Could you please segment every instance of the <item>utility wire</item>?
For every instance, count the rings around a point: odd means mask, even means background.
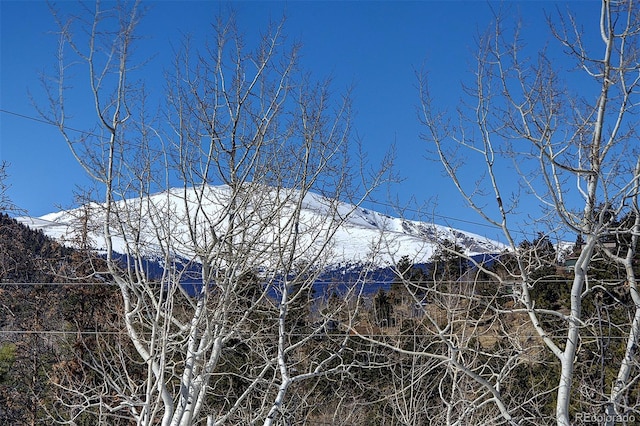
[[[44,119],[15,112],[0,108],[0,113],[3,113],[11,115],[32,121],[52,126],[53,127],[60,128],[57,124]],[[98,135],[94,133],[89,132],[64,125],[63,129],[97,137],[104,137],[104,135]]]
[[[124,331],[98,331],[58,330],[0,330],[0,336],[4,334],[13,335],[86,335],[94,336],[111,335],[127,336],[128,333]],[[412,334],[390,333],[361,333],[367,337],[375,337],[380,338],[384,337],[425,338],[432,338],[439,335],[437,333],[429,334]],[[348,331],[340,333],[320,331],[316,333],[286,333],[287,336],[296,337],[303,337],[312,335],[319,336],[323,335],[329,337],[343,337]],[[613,340],[627,340],[629,336],[616,336],[584,334],[580,336],[583,341],[597,338]],[[522,339],[531,338],[540,338],[538,334],[529,333],[512,336],[510,337],[517,337]],[[568,336],[562,334],[556,335],[546,334],[545,336],[555,339],[564,339]],[[280,335],[271,333],[260,333],[260,337],[271,337],[276,338]],[[141,333],[149,336],[153,333]],[[506,335],[496,335],[500,337],[506,337]],[[471,337],[483,336],[479,334]],[[353,335],[354,339],[359,336]]]
[[[499,286],[519,284],[523,282],[515,279],[513,280],[505,280],[501,282],[486,280],[455,281],[431,281],[411,282],[408,284],[412,286],[443,285],[491,284]],[[84,282],[44,283],[3,282],[2,282],[0,282],[0,286],[14,287],[43,286],[110,286],[117,286],[117,284],[112,282],[102,282],[96,283]],[[329,286],[334,285],[338,286],[359,285],[379,285],[392,284],[397,277],[391,277],[390,280],[368,280],[365,278],[359,281],[314,281],[312,285],[324,285]],[[626,279],[621,278],[619,279],[597,280],[595,282],[602,285],[616,285],[623,284]],[[572,280],[572,276],[565,279],[543,279],[536,281],[540,283],[570,283]],[[203,284],[200,282],[181,282],[178,284],[190,286]],[[160,282],[148,281],[149,285],[161,284]],[[271,286],[278,285],[272,283]],[[398,283],[403,284],[399,280]]]
[[[431,217],[441,219],[445,221],[451,221],[498,230],[502,229],[499,226],[492,224],[465,219],[457,218],[451,216],[433,213],[432,212]],[[59,128],[57,124],[47,120],[32,116],[0,108],[0,113],[3,113],[44,124]],[[80,133],[86,135],[102,138],[105,136],[78,129],[65,125],[64,124],[63,128],[67,130]],[[366,200],[366,203],[378,205],[393,209],[398,207],[392,204],[374,200]],[[536,232],[516,231],[510,229],[508,230],[514,234],[534,237],[538,235]],[[406,207],[403,210],[421,215],[425,213],[417,208]],[[154,149],[150,147],[145,148],[156,153],[163,153],[162,151]]]

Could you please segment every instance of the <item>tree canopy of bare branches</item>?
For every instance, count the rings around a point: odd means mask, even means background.
[[[640,77],[639,55],[640,16],[636,2],[602,0],[600,21],[584,30],[581,22],[570,13],[558,12],[559,18],[549,19],[550,33],[565,56],[573,61],[573,70],[561,70],[547,48],[531,56],[526,49],[520,25],[508,25],[506,14],[496,14],[494,25],[479,38],[474,83],[465,88],[465,105],[457,118],[437,112],[432,101],[426,76],[420,76],[421,116],[427,140],[466,202],[487,222],[501,229],[510,246],[510,253],[500,268],[486,272],[502,286],[513,286],[515,302],[512,312],[520,312],[560,367],[554,379],[555,420],[558,425],[569,425],[587,415],[602,415],[608,425],[638,410],[632,390],[638,378],[636,345],[638,329],[638,297],[634,262],[637,246],[640,166],[635,117],[637,111]],[[554,291],[566,291],[566,305],[552,309],[544,308],[536,297],[544,285],[542,277],[551,278],[559,262],[557,257],[541,256],[540,245],[520,245],[516,232],[519,206],[540,205],[540,216],[533,221],[545,235],[580,239],[580,247],[574,250],[573,267],[567,284],[556,284]],[[605,368],[611,371],[600,382],[586,383],[578,373],[590,357],[588,341],[600,342],[608,326],[621,332],[622,355]],[[624,293],[623,318],[618,322],[604,317],[602,297],[606,299],[614,292]],[[600,278],[596,267],[599,259],[618,265],[623,272],[620,278],[611,282]],[[483,174],[471,181],[465,177],[465,168],[484,165]],[[505,179],[504,166],[510,160],[516,172]],[[599,352],[600,369],[608,362],[606,352]],[[510,183],[516,180],[521,184],[519,192],[510,192]],[[511,399],[512,406],[503,416],[508,421],[516,410]],[[584,31],[597,35],[597,44],[590,43],[591,38]],[[492,388],[499,391],[499,380],[491,379]],[[508,400],[497,392],[495,400]],[[577,400],[589,401],[578,406]]]
[[[143,13],[139,3],[97,4],[85,8],[83,16],[68,16],[53,10],[60,27],[57,75],[45,81],[50,103],[39,107],[44,117],[57,126],[75,157],[97,186],[78,213],[78,235],[101,235],[93,246],[105,252],[109,277],[119,286],[128,344],[105,341],[86,365],[104,377],[103,383],[69,383],[69,391],[77,393],[75,412],[93,413],[96,420],[129,418],[139,425],[247,424],[292,421],[312,409],[298,383],[347,373],[355,362],[348,329],[326,336],[327,325],[339,315],[348,323],[357,313],[356,294],[344,294],[339,303],[314,314],[313,284],[331,256],[331,238],[354,207],[382,180],[388,164],[359,182],[353,176],[367,176],[351,158],[351,102],[348,95],[333,95],[328,80],[316,81],[298,67],[299,46],[285,40],[282,21],[271,24],[257,43],[244,39],[232,16],[218,19],[205,45],[186,38],[176,52],[173,65],[166,73],[166,88],[159,97],[142,83],[146,63],[136,51],[137,29]],[[78,136],[67,127],[73,104],[68,101],[73,72],[88,77],[82,93],[92,102],[95,124]],[[164,266],[160,277],[149,273],[143,259],[156,257]],[[303,211],[311,205],[324,211],[321,219],[306,217]],[[61,414],[55,421],[72,423],[75,419]],[[158,101],[161,106],[157,111],[149,106]]]

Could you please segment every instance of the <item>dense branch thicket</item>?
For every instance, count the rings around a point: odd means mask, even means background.
[[[483,271],[503,286],[513,288],[514,305],[511,312],[517,312],[559,370],[552,377],[555,386],[547,390],[554,408],[553,420],[562,425],[602,418],[605,424],[629,421],[637,412],[637,336],[640,324],[637,286],[637,242],[640,220],[638,205],[640,166],[635,119],[638,104],[640,15],[634,1],[602,1],[600,22],[587,30],[599,36],[599,44],[591,45],[578,19],[570,14],[549,20],[551,33],[577,72],[571,75],[559,68],[547,48],[532,57],[527,56],[519,25],[512,31],[498,15],[494,26],[479,40],[475,81],[466,89],[467,108],[461,110],[457,126],[446,127],[447,118],[434,110],[426,79],[421,79],[422,119],[431,146],[464,199],[486,221],[501,229],[510,246],[510,255],[501,258],[499,269]],[[522,341],[510,342],[510,357],[501,357],[492,375],[481,374],[505,422],[517,422],[516,412],[531,403],[531,399],[515,400],[503,390],[501,381],[512,365],[524,360]],[[542,207],[536,222],[547,227],[536,241],[520,245],[514,234],[518,210],[523,204],[530,212],[533,204]],[[579,241],[567,259],[571,267],[568,281],[555,270],[559,260],[548,237],[577,236]],[[515,191],[501,175],[502,165],[512,159],[521,191]],[[484,177],[471,183],[464,171],[472,164],[475,172],[478,163],[484,163]],[[615,275],[609,274],[610,265],[615,265]],[[504,311],[495,306],[490,307],[496,313]]]
[[[309,369],[344,340],[341,328],[350,325],[360,338],[348,340],[339,362],[351,366],[340,375],[323,375],[293,384],[281,415],[290,424],[453,424],[462,419],[501,425],[505,419],[490,404],[479,407],[471,405],[480,398],[491,398],[477,377],[486,377],[490,368],[498,372],[499,395],[507,395],[509,414],[527,424],[551,423],[555,420],[553,395],[561,364],[543,349],[543,343],[517,310],[512,288],[507,288],[491,275],[507,276],[516,258],[505,254],[484,273],[468,263],[461,270],[459,258],[444,251],[455,244],[445,243],[428,264],[415,265],[405,256],[396,265],[397,278],[388,289],[362,295],[359,300],[349,299],[360,314],[352,320],[344,306],[346,296],[337,290],[327,295],[302,294],[310,303],[293,305],[287,324],[289,340],[297,343],[312,335],[304,350],[296,353],[295,369]],[[122,322],[123,305],[117,287],[108,282],[87,283],[87,273],[107,269],[103,259],[63,247],[3,215],[2,240],[4,259],[13,258],[28,266],[3,275],[0,344],[0,422],[10,424],[45,424],[53,418],[67,419],[76,424],[136,424],[130,416],[117,414],[121,396],[109,394],[106,372],[126,371],[128,380],[144,381],[144,364],[139,361]],[[584,298],[585,316],[590,319],[583,332],[586,353],[576,368],[574,383],[584,396],[575,402],[574,410],[592,410],[590,389],[614,377],[625,354],[625,329],[635,305],[623,288],[611,286],[609,291],[600,287]],[[275,340],[268,326],[276,314],[277,294],[272,294],[255,312],[245,334],[232,339],[221,355],[219,371],[205,390],[209,406],[224,411],[247,390],[246,376],[263,358],[253,345]],[[530,295],[540,311],[568,312],[572,271],[552,260],[558,256],[545,235],[519,245],[533,259],[547,258],[547,262],[530,264],[537,281]],[[600,282],[615,283],[626,271],[601,257],[592,263]],[[245,404],[228,423],[244,423],[262,403],[263,395],[245,396]],[[566,329],[562,321],[548,318],[543,325],[556,336]],[[260,292],[248,291],[246,307],[250,306]],[[40,284],[20,284],[21,278],[39,278]],[[189,305],[177,298],[174,309],[188,310]],[[626,401],[636,400],[637,392],[630,388]],[[579,251],[579,242],[569,256],[569,263]],[[318,321],[324,315],[332,315],[333,322]],[[76,272],[77,282],[60,282],[73,276]],[[619,241],[617,250],[626,250],[625,241]],[[256,277],[246,277],[246,283],[255,283]],[[451,350],[460,357],[450,359]]]
[[[123,352],[122,346],[102,344],[92,363],[105,382],[98,386],[87,382],[70,384],[79,395],[106,394],[110,397],[77,400],[76,410],[95,413],[99,420],[115,417],[131,418],[138,424],[188,425],[290,422],[312,406],[301,384],[341,377],[352,369],[362,348],[352,345],[348,328],[335,329],[330,339],[324,330],[339,317],[350,324],[358,314],[358,282],[330,306],[314,307],[313,284],[331,257],[331,240],[337,229],[383,177],[388,164],[372,174],[351,160],[351,104],[348,96],[334,97],[327,81],[314,81],[297,67],[298,46],[285,42],[282,22],[270,26],[255,44],[245,42],[232,17],[217,21],[204,47],[196,47],[188,38],[177,52],[172,70],[167,71],[166,91],[159,96],[160,112],[150,111],[151,96],[135,77],[145,66],[135,62],[136,29],[141,17],[139,4],[118,4],[111,10],[96,2],[82,17],[53,12],[60,24],[59,74],[45,82],[50,103],[40,111],[52,123],[57,125],[75,157],[96,184],[99,201],[75,212],[80,243],[105,251],[109,279],[119,287],[122,304],[121,316],[132,351]],[[95,107],[95,125],[77,138],[66,128],[70,113],[68,75],[78,67],[89,77],[86,91]],[[143,260],[151,255],[163,265],[161,276],[150,275]],[[324,213],[311,218],[303,212],[309,207]],[[52,419],[61,422],[72,421],[63,415]],[[352,178],[359,175],[366,179],[360,183]]]

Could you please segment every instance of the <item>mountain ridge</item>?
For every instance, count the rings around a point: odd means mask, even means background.
[[[502,252],[505,246],[501,243],[471,232],[432,223],[393,217],[376,211],[326,197],[314,192],[308,192],[301,201],[300,227],[309,231],[314,227],[327,226],[335,217],[346,218],[332,235],[332,265],[366,262],[371,260],[372,251],[376,251],[376,263],[380,266],[391,264],[406,255],[416,263],[426,263],[440,244],[446,241],[457,243],[470,256]],[[172,225],[176,233],[187,232],[179,220],[193,214],[189,206],[197,202],[209,218],[224,214],[232,190],[227,185],[211,186],[194,188],[174,188],[148,196],[144,199],[128,198],[116,202],[120,210],[126,205],[134,208],[153,209],[154,214],[163,214],[176,223]],[[84,213],[100,224],[103,204],[93,203],[36,217],[23,216],[15,219],[31,228],[39,230],[63,244],[72,246],[78,242],[81,225],[78,220]],[[269,213],[269,205],[284,200],[277,208],[282,208],[284,220],[288,211],[292,211],[297,194],[293,189],[261,189],[259,198],[254,201],[248,198],[241,207],[258,218]],[[104,250],[103,238],[99,227],[84,230],[96,250]],[[125,239],[121,236],[115,236],[113,249],[118,252],[124,252]],[[153,241],[150,235],[153,229],[150,223],[149,229],[141,229],[142,238]]]

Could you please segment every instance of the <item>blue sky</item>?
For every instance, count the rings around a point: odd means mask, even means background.
[[[483,1],[457,1],[381,2],[297,1],[263,2],[241,1],[228,3],[197,1],[176,2],[162,1],[145,3],[150,7],[141,30],[144,52],[153,58],[149,66],[159,71],[169,66],[171,43],[178,43],[182,34],[192,33],[196,39],[203,40],[215,16],[230,6],[236,11],[238,22],[248,40],[254,39],[270,18],[277,19],[287,14],[286,33],[303,44],[302,65],[319,78],[333,76],[333,90],[342,91],[353,85],[353,97],[356,114],[354,128],[363,141],[372,161],[379,160],[391,144],[395,143],[397,151],[397,170],[405,181],[391,188],[391,194],[405,204],[413,198],[419,205],[430,202],[437,222],[494,237],[497,231],[478,225],[480,219],[468,209],[436,162],[428,160],[425,144],[419,137],[421,130],[416,111],[419,102],[415,70],[424,68],[429,71],[433,94],[438,107],[454,110],[461,96],[460,82],[473,81],[473,53],[477,34],[486,28],[492,17],[491,8],[500,4]],[[73,192],[77,185],[83,185],[87,180],[55,128],[24,117],[38,117],[29,95],[37,102],[42,102],[43,92],[38,80],[40,72],[50,70],[55,63],[56,37],[50,33],[56,27],[45,2],[14,2],[2,0],[0,4],[1,25],[0,106],[0,159],[9,162],[9,195],[15,204],[34,217],[73,205]],[[553,2],[547,1],[507,2],[515,18],[519,15],[523,20],[529,48],[536,49],[548,40],[544,12],[551,13],[568,8],[596,25],[600,4],[596,1]],[[61,8],[72,10],[75,3],[61,2]],[[370,209],[385,210],[383,205],[369,204]],[[384,192],[377,197],[383,203],[388,201]],[[424,215],[415,219],[431,220]]]

